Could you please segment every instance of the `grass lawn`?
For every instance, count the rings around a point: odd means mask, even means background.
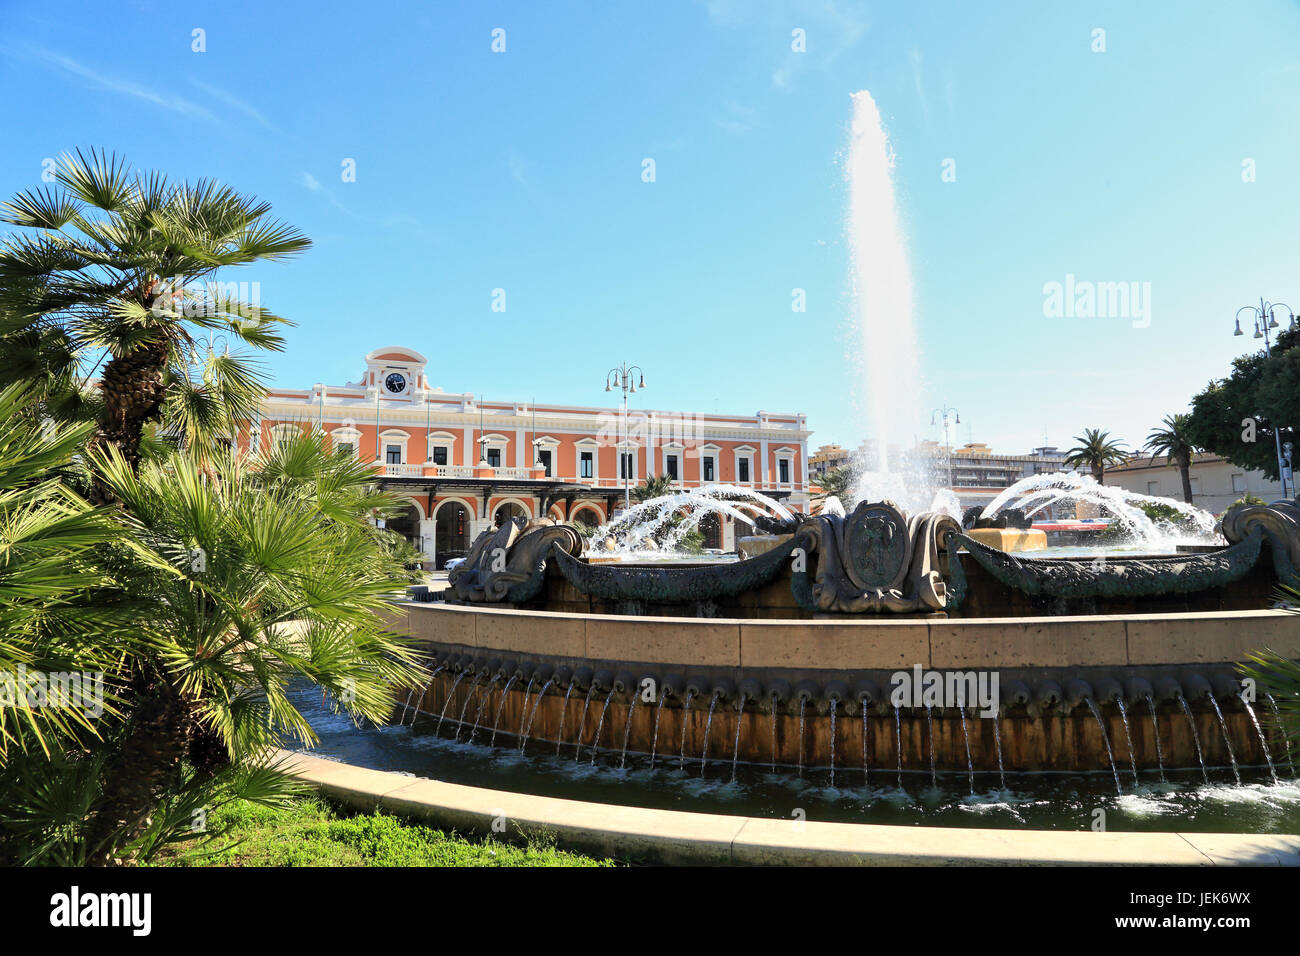
[[[509,867],[612,866],[614,862],[562,851],[542,836],[528,838],[525,846],[489,838],[463,837],[382,812],[358,813],[342,810],[313,796],[293,800],[287,807],[275,808],[239,801],[212,813],[206,822],[210,833],[220,834],[203,847],[197,838],[164,851],[156,863],[163,866],[505,866]]]

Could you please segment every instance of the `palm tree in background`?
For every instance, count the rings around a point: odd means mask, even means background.
[[[1190,466],[1192,457],[1198,450],[1187,435],[1191,424],[1191,416],[1187,413],[1176,413],[1163,418],[1162,428],[1153,429],[1146,439],[1145,450],[1151,453],[1153,462],[1156,456],[1164,455],[1177,465],[1180,474],[1184,501],[1189,504],[1194,503],[1190,477]]]
[[[182,443],[232,437],[237,421],[252,417],[265,393],[256,362],[246,353],[229,349],[230,340],[258,349],[281,350],[284,341],[274,328],[285,321],[262,307],[259,294],[245,300],[238,285],[214,281],[220,269],[285,258],[309,248],[311,242],[295,229],[269,217],[270,205],[214,182],[172,183],[159,173],[137,173],[114,153],[66,154],[56,168],[55,185],[21,192],[0,207],[0,220],[21,229],[0,242],[0,345],[23,345],[27,372],[50,373],[61,383],[52,406],[76,408],[96,422],[95,445],[114,447],[133,470],[139,465],[140,442],[147,427],[162,420],[165,404],[177,418],[172,430]],[[97,401],[85,393],[98,369]],[[92,497],[106,502],[106,489],[98,481]]]
[[[676,491],[673,484],[673,479],[666,474],[655,476],[649,476],[638,486],[632,490],[631,497],[638,503],[671,494]]]
[[[1128,453],[1121,441],[1111,441],[1108,431],[1087,428],[1083,434],[1074,438],[1078,445],[1068,451],[1064,464],[1071,467],[1087,466],[1098,485],[1103,484],[1104,472],[1107,465],[1119,464],[1128,459]]]

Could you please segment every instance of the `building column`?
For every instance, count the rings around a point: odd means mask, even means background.
[[[435,550],[436,540],[435,529],[436,525],[434,518],[423,518],[419,523],[419,532],[421,540],[421,549],[424,554],[423,566],[426,571],[434,571],[436,555]]]

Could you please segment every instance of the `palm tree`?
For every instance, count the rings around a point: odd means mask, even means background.
[[[234,794],[273,801],[287,790],[264,754],[291,739],[313,742],[313,732],[294,704],[289,685],[306,679],[330,694],[339,710],[380,723],[391,715],[396,688],[419,682],[424,675],[408,639],[387,632],[380,615],[405,572],[370,517],[393,512],[394,499],[376,491],[367,464],[331,454],[324,436],[315,433],[276,444],[251,462],[226,454],[202,463],[191,453],[176,451],[166,460],[143,460],[134,469],[113,446],[86,453],[116,500],[124,503],[118,540],[102,558],[103,568],[137,604],[130,630],[141,644],[109,673],[128,707],[128,719],[97,728],[105,744],[92,750],[97,764],[89,795],[70,802],[76,819],[61,821],[85,861],[103,864],[145,859],[187,826],[185,808],[210,807]],[[66,774],[66,760],[54,759],[42,771],[54,782]]]
[[[1074,438],[1078,445],[1068,451],[1064,464],[1071,467],[1087,466],[1091,471],[1092,476],[1099,485],[1103,483],[1105,466],[1124,462],[1128,456],[1122,441],[1110,441],[1109,432],[1096,429],[1085,428],[1083,435]]]
[[[219,270],[262,261],[275,261],[306,250],[311,241],[291,227],[269,218],[270,205],[211,181],[172,183],[159,173],[136,173],[113,153],[65,154],[56,170],[56,186],[24,191],[0,206],[0,220],[21,228],[0,245],[0,333],[8,335],[30,330],[59,330],[67,359],[89,366],[87,382],[102,361],[96,444],[115,447],[129,467],[136,468],[144,428],[159,421],[169,397],[189,431],[204,421],[226,428],[258,406],[264,390],[244,356],[224,350],[214,359],[216,336],[241,341],[254,348],[279,350],[284,342],[274,327],[286,321],[238,294],[239,287],[214,281]],[[189,372],[205,339],[208,346],[207,374],[195,381]],[[215,402],[226,406],[218,415],[202,407]]]
[[[656,476],[649,476],[638,486],[631,491],[631,497],[638,503],[675,493],[674,481],[669,475],[663,474]]]
[[[1190,477],[1190,465],[1193,454],[1198,450],[1190,439],[1188,432],[1191,425],[1191,415],[1187,413],[1175,413],[1164,418],[1162,422],[1163,427],[1152,430],[1146,441],[1145,450],[1152,454],[1152,462],[1157,455],[1164,455],[1177,464],[1181,478],[1184,501],[1189,504],[1194,503]]]

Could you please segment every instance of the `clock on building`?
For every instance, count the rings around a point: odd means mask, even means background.
[[[402,393],[406,388],[406,380],[403,375],[397,372],[392,372],[385,378],[385,386],[387,390],[393,393]]]

